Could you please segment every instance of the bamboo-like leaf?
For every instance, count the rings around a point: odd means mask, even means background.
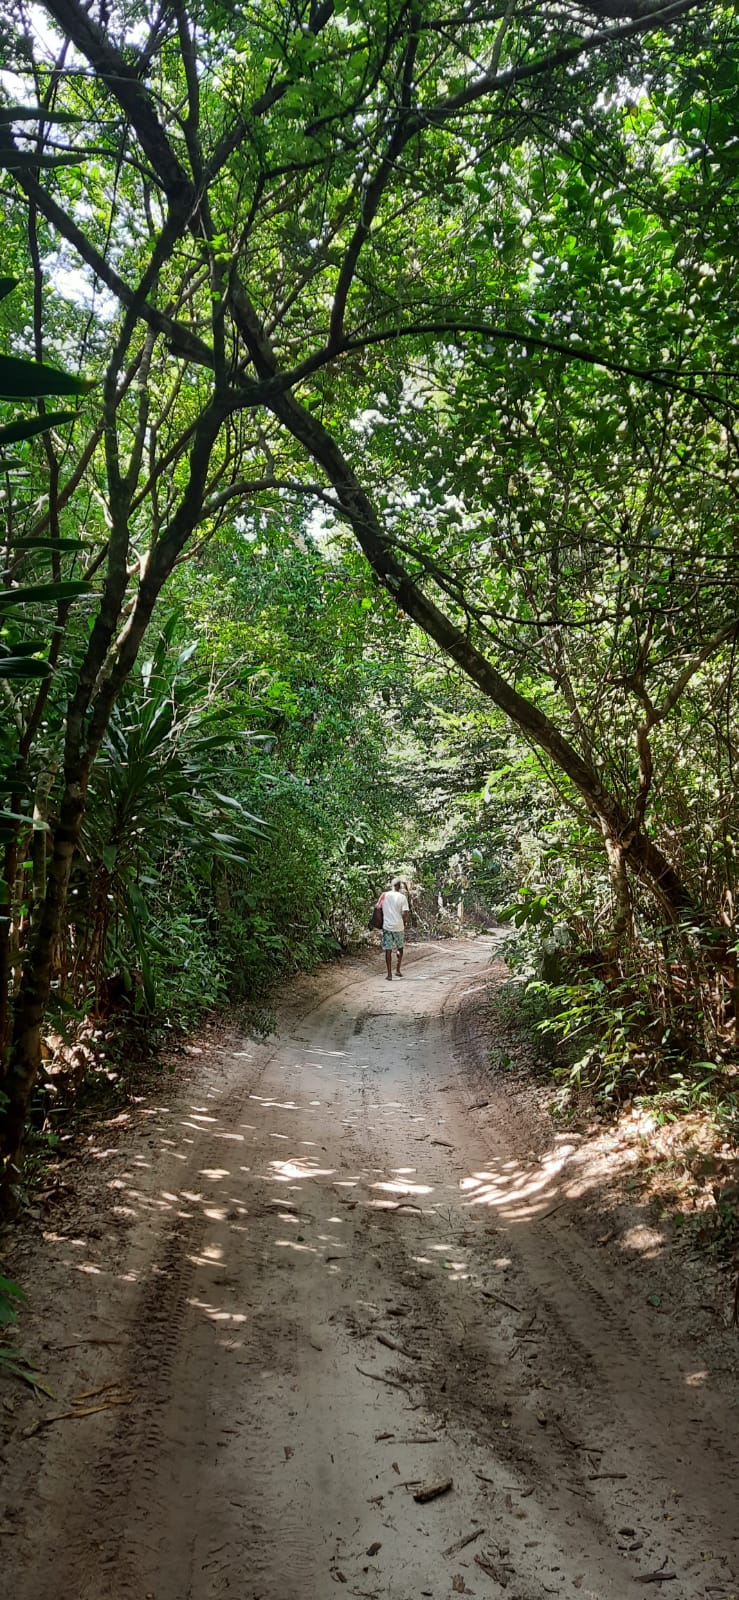
[[[0,653],[4,656],[28,657],[37,654],[42,651],[47,647],[47,641],[43,640],[37,640],[35,641],[13,642],[12,647],[3,644],[0,648]]]
[[[16,1354],[12,1349],[1,1349],[0,1354],[0,1370],[23,1381],[34,1390],[42,1392],[51,1398],[55,1398],[52,1391],[41,1380],[38,1371],[29,1364],[21,1353]]]
[[[5,150],[0,153],[0,169],[10,171],[24,171],[40,169],[48,170],[69,166],[80,166],[84,152],[62,153],[55,155],[17,150],[10,151]]]
[[[30,121],[60,124],[81,124],[86,120],[83,115],[67,111],[52,111],[40,106],[9,105],[0,107],[0,126],[9,125],[18,121]]]
[[[15,443],[29,439],[52,428],[75,420],[78,412],[72,411],[60,411],[29,419],[20,419],[4,426],[0,426],[0,447],[6,444]]]
[[[64,580],[57,583],[18,586],[14,589],[0,591],[0,607],[5,608],[27,603],[55,601],[71,599],[90,592],[90,584],[83,580]]]
[[[0,355],[0,399],[31,399],[49,395],[81,396],[87,393],[92,385],[92,380],[81,378],[52,367],[18,357]]]
[[[31,657],[23,657],[12,656],[8,657],[0,657],[0,679],[37,679],[49,676],[50,668],[47,662]]]
[[[12,552],[36,552],[54,551],[62,553],[82,551],[87,548],[82,541],[75,539],[29,538],[12,541]]]

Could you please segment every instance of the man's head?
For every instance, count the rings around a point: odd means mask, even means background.
[[[393,881],[393,889],[396,891],[402,891],[402,881],[398,878]]]

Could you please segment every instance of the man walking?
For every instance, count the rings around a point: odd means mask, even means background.
[[[386,977],[388,981],[392,981],[392,951],[396,950],[396,976],[402,977],[401,969],[404,946],[404,933],[410,921],[409,902],[402,888],[401,879],[395,879],[391,890],[386,891],[382,899],[383,925],[382,940],[387,969]]]

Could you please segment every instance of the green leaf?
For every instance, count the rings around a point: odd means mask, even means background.
[[[8,296],[18,285],[20,280],[14,277],[4,276],[0,276],[0,301]]]
[[[82,115],[66,111],[52,111],[40,106],[32,107],[18,105],[0,106],[0,126],[9,125],[18,121],[30,121],[60,124],[81,124],[86,120]]]
[[[67,166],[80,166],[83,156],[83,152],[52,155],[41,153],[7,149],[0,151],[0,169],[11,171],[23,171],[41,169],[49,170]]]
[[[20,586],[13,589],[0,591],[0,607],[6,608],[28,603],[66,600],[90,593],[90,584],[83,580],[65,580],[60,582]]]
[[[21,1301],[26,1299],[25,1291],[15,1282],[0,1275],[0,1296],[8,1300],[16,1300]]]
[[[14,553],[23,551],[31,553],[36,551],[77,552],[86,548],[82,541],[75,539],[30,538],[13,540],[11,546]]]
[[[0,426],[0,446],[29,439],[54,427],[59,426],[75,420],[78,413],[74,411],[49,412],[45,415],[26,420],[20,419],[4,426]]]
[[[35,1390],[42,1392],[51,1398],[55,1398],[53,1392],[42,1382],[36,1369],[30,1365],[22,1354],[8,1349],[0,1349],[0,1370],[23,1381]]]
[[[10,657],[0,657],[0,679],[36,679],[48,677],[51,670],[47,662],[29,657],[8,656]]]
[[[29,657],[43,652],[47,647],[48,640],[25,640],[21,642],[14,640],[11,646],[0,644],[0,655],[4,656]]]
[[[0,398],[11,399],[30,399],[50,395],[63,395],[78,396],[85,395],[92,385],[92,380],[84,379],[43,364],[16,357],[0,355]]]

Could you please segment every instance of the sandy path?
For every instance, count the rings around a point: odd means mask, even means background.
[[[4,1477],[10,1500],[0,1522],[3,1589],[16,1600],[326,1600],[338,1590],[379,1600],[451,1600],[456,1593],[533,1600],[549,1594],[607,1600],[660,1592],[675,1600],[737,1600],[739,1453],[730,1405],[697,1357],[666,1347],[659,1323],[630,1291],[629,1274],[582,1238],[563,1200],[565,1177],[578,1152],[563,1138],[538,1153],[515,1100],[474,1075],[474,1040],[464,1034],[470,990],[484,982],[491,949],[482,941],[409,951],[404,981],[386,984],[377,965],[355,962],[298,985],[285,1005],[279,1040],[240,1048],[203,1068],[195,1090],[174,1089],[169,1108],[143,1107],[139,1134],[99,1151],[100,1187],[72,1227],[46,1238],[46,1300],[36,1294],[34,1328],[45,1327],[60,1400],[40,1411],[67,1410],[70,1397],[100,1389],[86,1404],[125,1403],[25,1436],[40,1409],[25,1395],[10,1416]],[[424,1505],[413,1500],[415,1489],[450,1478],[454,1487]]]

